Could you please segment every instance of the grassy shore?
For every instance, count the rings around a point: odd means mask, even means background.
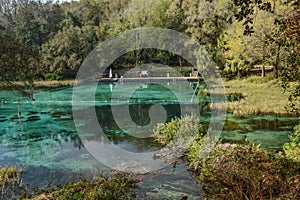
[[[0,199],[22,199],[27,200],[31,199],[36,200],[67,200],[71,199],[84,200],[100,200],[124,199],[128,200],[132,199],[136,199],[136,194],[134,190],[138,179],[129,174],[120,173],[113,171],[107,176],[100,175],[96,177],[91,181],[88,181],[81,179],[79,181],[72,183],[68,183],[62,187],[46,191],[42,190],[40,192],[36,190],[33,191],[24,184],[22,182],[20,175],[27,169],[21,169],[14,166],[0,167]],[[40,193],[33,197],[32,197],[32,192],[36,193]]]
[[[279,80],[275,80],[270,75],[263,78],[259,76],[253,76],[246,78],[242,79],[238,79],[224,82],[225,89],[226,95],[237,93],[242,94],[243,98],[239,101],[229,102],[227,104],[228,112],[232,113],[237,117],[246,117],[250,115],[261,114],[293,115],[287,111],[286,106],[289,102],[288,101],[289,93],[284,91]],[[35,88],[47,88],[62,87],[73,86],[76,80],[61,80],[59,81],[38,81],[34,83]],[[0,82],[0,88],[3,88],[4,84]]]
[[[39,88],[44,87],[58,87],[73,86],[75,82],[75,80],[63,80],[59,81],[38,81],[34,83],[35,87]]]
[[[73,86],[75,82],[75,80],[61,80],[57,81],[55,80],[53,81],[38,81],[34,82],[34,88],[49,88],[62,87]],[[6,89],[7,87],[8,86],[3,83],[4,82],[0,82],[0,89]],[[13,84],[20,86],[22,86],[22,83],[16,82]]]
[[[124,199],[128,200],[135,199],[135,193],[132,189],[136,187],[136,180],[132,179],[125,175],[119,175],[113,175],[109,177],[100,176],[92,181],[81,180],[77,182],[73,183],[69,183],[58,190],[48,191],[29,199],[38,200],[67,200],[71,199],[84,200],[111,200]]]
[[[237,93],[241,93],[244,97],[242,100],[234,102],[228,102],[228,112],[232,112],[236,117],[246,117],[250,115],[257,114],[274,114],[283,115],[292,114],[287,111],[286,106],[288,103],[288,99],[289,93],[282,90],[281,84],[279,80],[274,80],[270,77],[264,77],[252,76],[248,78],[228,81],[224,83],[226,94]]]

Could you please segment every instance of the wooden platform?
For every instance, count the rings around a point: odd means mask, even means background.
[[[103,78],[99,78],[98,81],[101,82],[172,82],[181,81],[196,82],[203,81],[203,79],[202,78],[194,77],[142,77],[138,78]]]

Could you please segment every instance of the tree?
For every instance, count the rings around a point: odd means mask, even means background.
[[[141,27],[160,27],[164,28],[167,24],[167,17],[166,13],[169,6],[168,0],[152,0],[148,1],[140,0],[131,0],[123,8],[120,12],[114,13],[110,19],[107,24],[107,34],[111,36],[119,33],[126,30]],[[133,66],[138,66],[144,63],[151,62],[159,60],[161,63],[168,64],[164,61],[172,59],[176,59],[174,55],[170,52],[160,50],[152,49],[142,49],[129,52],[123,57],[123,63],[127,63]],[[140,41],[136,40],[135,43]]]
[[[254,23],[251,29],[253,32],[250,34],[244,34],[243,23],[236,21],[234,23],[226,32],[223,43],[223,47],[225,50],[225,55],[227,59],[226,65],[231,67],[238,66],[239,69],[248,68],[255,64],[263,65],[262,69],[264,69],[265,65],[272,65],[274,68],[274,78],[278,78],[279,70],[283,64],[284,59],[285,55],[284,56],[283,42],[281,37],[280,24],[275,22],[279,17],[284,16],[291,9],[280,3],[275,3],[273,13],[262,10],[257,11]],[[264,76],[264,70],[262,71],[262,76]]]
[[[28,97],[33,101],[33,90],[34,82],[38,68],[38,53],[31,48],[31,47],[20,42],[10,35],[0,32],[0,79],[5,85],[6,89],[13,91],[17,91],[19,95],[18,96],[18,116],[21,121],[20,100],[20,95],[23,96]]]
[[[224,64],[223,55],[218,45],[219,41],[222,37],[226,29],[233,23],[235,11],[236,8],[230,0],[212,0],[214,1],[200,0],[195,1],[193,0],[183,0],[182,5],[182,9],[184,12],[184,19],[183,23],[185,24],[187,28],[185,31],[187,33],[193,38],[197,40],[200,44],[205,46],[208,52],[209,52],[213,59],[220,68],[223,68]]]
[[[109,35],[114,35],[123,31],[139,27],[165,27],[166,23],[166,13],[168,6],[168,0],[151,0],[147,1],[141,0],[131,0],[126,7],[123,8],[119,13],[115,13],[112,18],[109,22],[108,31]]]
[[[222,71],[223,77],[228,78],[232,78],[237,76],[237,75],[241,77],[245,73],[247,73],[249,65],[255,61],[248,57],[247,57],[246,53],[249,49],[248,38],[243,35],[243,29],[242,24],[236,21],[225,31],[224,35],[219,42],[219,46],[222,50],[225,61],[225,66],[223,70]]]
[[[81,64],[90,51],[94,48],[97,43],[96,27],[89,25],[81,27],[76,26],[64,27],[63,30],[58,32],[55,36],[42,46],[42,58],[44,71],[54,73],[61,75],[74,77]]]
[[[281,77],[283,81],[283,86],[285,90],[290,90],[290,94],[289,98],[291,110],[296,113],[300,113],[300,27],[299,23],[300,17],[300,10],[298,10],[288,17],[284,19],[284,23],[282,23],[283,31],[283,36],[285,43],[285,49],[287,56],[286,60],[286,64],[281,74]]]
[[[285,90],[289,90],[290,94],[289,100],[290,102],[289,108],[296,113],[299,113],[300,107],[300,76],[300,72],[299,68],[300,62],[300,36],[299,38],[300,28],[299,24],[300,16],[299,12],[300,4],[299,0],[288,0],[283,2],[286,6],[291,8],[288,13],[280,14],[276,19],[274,23],[279,25],[279,29],[277,29],[275,33],[269,37],[270,42],[274,42],[282,49],[283,55],[283,60],[284,64],[280,74],[279,75],[283,82],[283,87]],[[253,22],[255,18],[256,11],[260,10],[264,10],[273,13],[276,8],[276,1],[267,0],[263,1],[259,0],[251,0],[247,1],[241,0],[232,0],[237,7],[239,11],[236,16],[239,21],[243,21],[244,29],[244,34],[248,34],[248,35],[253,33]],[[278,53],[276,59],[278,64],[279,57]],[[276,65],[275,67],[275,77],[276,75]]]
[[[10,31],[13,29],[14,23],[14,19],[20,8],[22,8],[26,7],[29,1],[30,0],[0,0],[0,29],[4,29]]]
[[[61,22],[63,19],[64,15],[63,11],[59,5],[51,2],[41,3],[43,2],[30,2],[26,7],[19,9],[18,13],[16,14],[15,19],[14,31],[17,38],[21,41],[38,49],[54,35],[60,28]]]

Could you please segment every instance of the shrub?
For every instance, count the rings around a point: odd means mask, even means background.
[[[196,135],[195,136],[193,142],[189,148],[187,150],[186,157],[188,162],[189,168],[196,172],[199,172],[202,163],[201,162],[200,154],[202,147],[202,146],[204,139],[202,134],[198,134]]]
[[[294,160],[296,162],[300,162],[300,124],[294,128],[294,133],[289,136],[290,140],[290,142],[285,144],[283,147],[284,152],[287,157],[288,158]]]
[[[45,79],[51,81],[58,80],[62,80],[63,78],[63,77],[55,73],[48,73],[47,75],[46,73]]]
[[[278,154],[273,154],[265,150],[261,150],[258,146],[254,146],[250,144],[239,145],[225,144],[221,144],[216,147],[215,151],[210,153],[203,161],[200,176],[200,180],[203,184],[203,188],[209,197],[215,199],[300,199],[300,188],[299,184],[300,178],[300,166]]]
[[[202,125],[198,122],[198,118],[194,115],[188,116],[190,115],[187,115],[181,118],[175,118],[170,121],[171,122],[165,123],[158,123],[154,129],[154,139],[162,145],[164,146],[166,145],[176,138],[178,140],[183,140],[188,139],[192,136],[193,137],[197,134],[201,134],[202,136]]]
[[[71,199],[82,200],[115,200],[120,199],[124,200],[129,199],[135,199],[135,193],[131,189],[135,187],[136,181],[123,175],[118,174],[108,177],[101,176],[91,182],[85,181],[86,180],[81,180],[75,183],[69,183],[60,189],[56,191],[49,192],[48,194],[42,194],[34,198],[36,200],[43,199],[54,200],[67,200]]]
[[[154,128],[154,139],[159,143],[162,145],[165,145],[169,143],[175,136],[180,126],[180,118],[175,118],[170,121],[171,122],[165,123],[158,123]]]
[[[185,116],[181,118],[177,118],[170,120],[172,121],[167,123],[161,124],[161,123],[156,126],[154,130],[155,134],[154,135],[155,140],[164,146],[157,155],[156,153],[154,157],[159,157],[166,162],[173,162],[186,155],[187,151],[193,152],[193,155],[196,155],[198,150],[200,151],[197,146],[203,136],[203,126],[199,122],[197,117],[193,115],[189,116]]]
[[[187,77],[189,77],[191,72],[191,70],[180,70],[179,72],[182,76]]]

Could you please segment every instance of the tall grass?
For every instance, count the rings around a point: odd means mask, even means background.
[[[35,87],[58,87],[73,86],[75,82],[75,80],[54,80],[50,81],[38,81],[34,83]]]
[[[288,100],[289,94],[284,92],[281,87],[281,83],[277,80],[273,80],[268,77],[264,78],[260,77],[253,76],[248,78],[244,79],[235,80],[224,82],[226,94],[234,93],[234,92],[243,94],[244,98],[243,100],[234,102],[228,102],[228,111],[233,113],[237,117],[246,117],[250,115],[257,114],[271,114],[284,115],[288,114],[292,115],[293,113],[288,112],[285,105],[288,105]]]

